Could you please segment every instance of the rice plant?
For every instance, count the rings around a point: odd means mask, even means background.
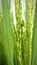
[[[34,0],[25,0],[26,2],[26,13],[25,11],[26,15],[24,14],[25,15],[25,19],[23,21],[22,14],[22,5],[21,0],[14,0],[15,8],[15,12],[16,22],[16,26],[15,28],[14,20],[13,11],[11,10],[11,6],[10,1],[12,0],[1,0],[2,6],[2,10],[0,10],[0,65],[37,65],[37,36],[36,38],[37,34],[37,0],[32,1]]]

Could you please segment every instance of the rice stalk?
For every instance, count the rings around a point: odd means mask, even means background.
[[[32,53],[32,44],[31,41],[32,43],[32,39],[33,27],[33,23],[34,25],[33,20],[33,7],[34,9],[32,0],[26,0],[26,29],[27,33],[26,31],[27,36],[26,41],[26,50],[27,48],[26,53],[26,57],[27,65],[31,65]]]
[[[19,65],[23,65],[23,64],[22,60],[23,62],[22,55],[22,34],[23,36],[22,31],[22,9],[21,4],[21,0],[15,0],[15,9],[16,21],[16,27],[17,39],[16,46],[17,44],[16,48],[17,46],[17,64]]]

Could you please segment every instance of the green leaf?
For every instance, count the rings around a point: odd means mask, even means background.
[[[36,0],[36,4],[35,13],[34,23],[34,27],[33,38],[32,42],[33,46],[33,50],[32,53],[33,51],[32,60],[32,65],[37,65],[37,0]]]
[[[4,34],[3,32],[4,37],[3,48],[4,48],[5,56],[6,56],[8,65],[14,65],[13,56],[14,58],[14,37],[13,39],[14,32],[13,34],[14,29],[12,29],[11,21],[10,16],[10,7],[8,3],[8,0],[2,0],[2,10],[3,20],[2,24],[3,22],[3,26]]]

